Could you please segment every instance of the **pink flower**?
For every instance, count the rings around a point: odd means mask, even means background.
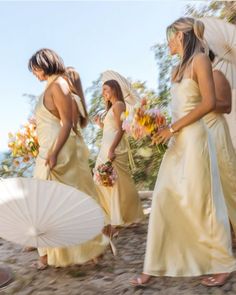
[[[117,176],[116,172],[113,167],[111,162],[109,161],[105,163],[100,165],[95,169],[94,170],[94,179],[97,184],[100,185],[108,187],[112,187],[114,185],[117,178]]]

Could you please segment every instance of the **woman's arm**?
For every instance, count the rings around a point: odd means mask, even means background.
[[[111,145],[109,150],[108,157],[111,161],[115,159],[115,150],[122,138],[124,133],[124,131],[122,128],[122,124],[121,115],[125,110],[125,105],[124,103],[119,101],[114,104],[112,108],[113,108],[113,111],[115,120],[118,130],[114,139]]]
[[[93,119],[94,122],[102,129],[103,129],[104,125],[103,123],[100,115],[96,115]]]
[[[197,79],[200,92],[202,99],[200,103],[191,111],[186,115],[177,121],[173,123],[171,127],[172,127],[173,131],[178,132],[183,128],[195,122],[211,111],[215,109],[216,101],[214,84],[211,64],[209,58],[204,54],[199,54],[194,58],[193,71]],[[163,142],[165,143],[173,134],[168,127],[158,133],[158,139],[157,143]]]
[[[46,160],[46,165],[48,164],[51,170],[54,166],[55,166],[57,161],[57,157],[60,151],[67,140],[69,136],[73,124],[72,121],[72,101],[68,85],[62,81],[57,81],[51,86],[51,90],[53,102],[57,111],[58,111],[60,122],[61,120],[61,127],[57,138],[53,147],[53,150],[49,152],[48,156]]]
[[[218,70],[214,70],[213,73],[213,77],[215,86],[216,98],[216,106],[215,111],[219,113],[230,113],[231,111],[232,103],[232,99],[231,88],[229,83],[225,76],[222,72]]]
[[[191,111],[186,115],[174,123],[173,122],[172,127],[176,132],[187,126],[195,122],[211,111],[214,110],[216,103],[215,89],[214,84],[211,64],[209,58],[204,54],[199,54],[194,58],[193,71],[196,76],[198,83],[200,92],[202,99],[200,103]]]

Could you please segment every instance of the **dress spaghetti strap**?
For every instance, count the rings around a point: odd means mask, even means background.
[[[191,68],[190,77],[193,81],[194,80],[193,77],[193,70],[194,60],[194,56],[191,63]]]

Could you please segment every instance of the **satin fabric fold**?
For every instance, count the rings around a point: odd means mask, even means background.
[[[228,125],[223,115],[215,112],[211,112],[204,117],[204,121],[208,128],[216,148],[217,159],[223,191],[230,221],[232,225],[234,231],[236,234],[236,153],[232,141],[230,134]]]
[[[97,194],[89,167],[88,162],[89,152],[85,144],[81,135],[76,135],[72,130],[69,137],[59,153],[56,166],[49,172],[48,168],[45,164],[45,160],[48,152],[52,149],[61,127],[60,120],[48,111],[44,105],[42,95],[39,100],[35,110],[37,129],[37,133],[40,147],[39,154],[37,158],[34,173],[34,178],[45,179],[49,178],[52,180],[60,182],[74,187],[84,192],[94,199],[98,202]],[[108,244],[108,239],[103,235],[101,234],[93,239],[83,244],[65,248],[39,248],[38,251],[40,256],[47,255],[49,265],[60,267],[76,264],[82,264],[98,256],[104,252]]]
[[[168,149],[165,154],[161,165],[154,190],[149,225],[143,273],[155,276],[196,276],[208,274],[231,272],[236,269],[236,263],[232,253],[229,221],[221,185],[213,141],[202,119],[182,129],[170,140]],[[184,79],[179,83],[174,84],[171,91],[172,97],[171,104],[173,123],[187,114],[199,104],[201,100],[200,90],[196,82],[191,79]]]
[[[140,199],[133,180],[131,176],[129,165],[128,147],[126,135],[124,134],[115,151],[116,159],[112,162],[118,176],[116,182],[113,187],[105,187],[100,185],[96,185],[100,203],[109,217],[111,225],[120,225],[125,226],[134,223],[142,221],[144,216]],[[108,153],[111,145],[114,139],[118,129],[116,125],[112,108],[110,108],[104,120],[103,135],[100,150],[96,162],[95,169],[99,165],[108,161]]]

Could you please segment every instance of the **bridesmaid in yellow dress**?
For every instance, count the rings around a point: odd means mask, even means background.
[[[125,111],[125,104],[122,92],[119,83],[115,80],[108,80],[103,85],[103,96],[106,103],[106,114],[103,123],[98,122],[103,129],[103,133],[101,147],[97,159],[95,169],[99,165],[108,161],[111,160],[118,176],[116,182],[113,187],[106,187],[99,185],[97,185],[100,203],[109,217],[112,226],[125,226],[142,221],[143,217],[144,217],[140,199],[134,183],[131,177],[131,173],[129,168],[128,145],[126,136],[122,128],[121,114]]]
[[[229,216],[230,221],[235,235],[236,233],[236,155],[229,131],[228,125],[226,120],[223,115],[223,113],[231,113],[231,89],[230,85],[228,81],[222,72],[218,70],[213,70],[213,77],[215,86],[216,96],[216,107],[213,113],[212,111],[203,118],[208,127],[216,148],[217,157],[223,191]],[[209,57],[213,63],[215,57],[213,52],[210,50]],[[233,246],[236,247],[236,241],[234,236],[233,241]]]
[[[85,126],[88,118],[79,75],[71,68],[66,72],[61,58],[53,51],[49,49],[41,49],[32,56],[29,61],[29,68],[40,81],[47,81],[46,89],[39,99],[35,111],[38,138],[40,146],[33,177],[41,179],[48,179],[60,182],[74,187],[86,193],[93,198],[97,199],[96,191],[88,163],[89,152],[83,140],[80,128]],[[62,267],[74,264],[82,264],[98,257],[104,252],[108,244],[108,240],[104,235],[100,234],[93,239],[83,244],[66,248],[42,248],[38,249],[40,258],[36,265],[37,269],[43,269],[50,265],[57,267]]]
[[[144,267],[142,275],[129,281],[133,286],[147,285],[152,276],[193,276],[208,275],[200,282],[207,286],[216,286],[223,285],[228,278],[230,273],[236,269],[236,262],[232,253],[229,221],[222,191],[216,156],[212,142],[202,118],[215,108],[215,93],[211,63],[207,55],[203,53],[205,44],[203,40],[204,27],[203,22],[186,17],[176,20],[167,30],[168,44],[172,55],[176,54],[180,55],[180,62],[173,72],[172,79],[173,85],[171,90],[172,102],[172,124],[158,133],[156,139],[158,143],[170,140],[160,168],[153,195],[152,206],[149,222]]]

